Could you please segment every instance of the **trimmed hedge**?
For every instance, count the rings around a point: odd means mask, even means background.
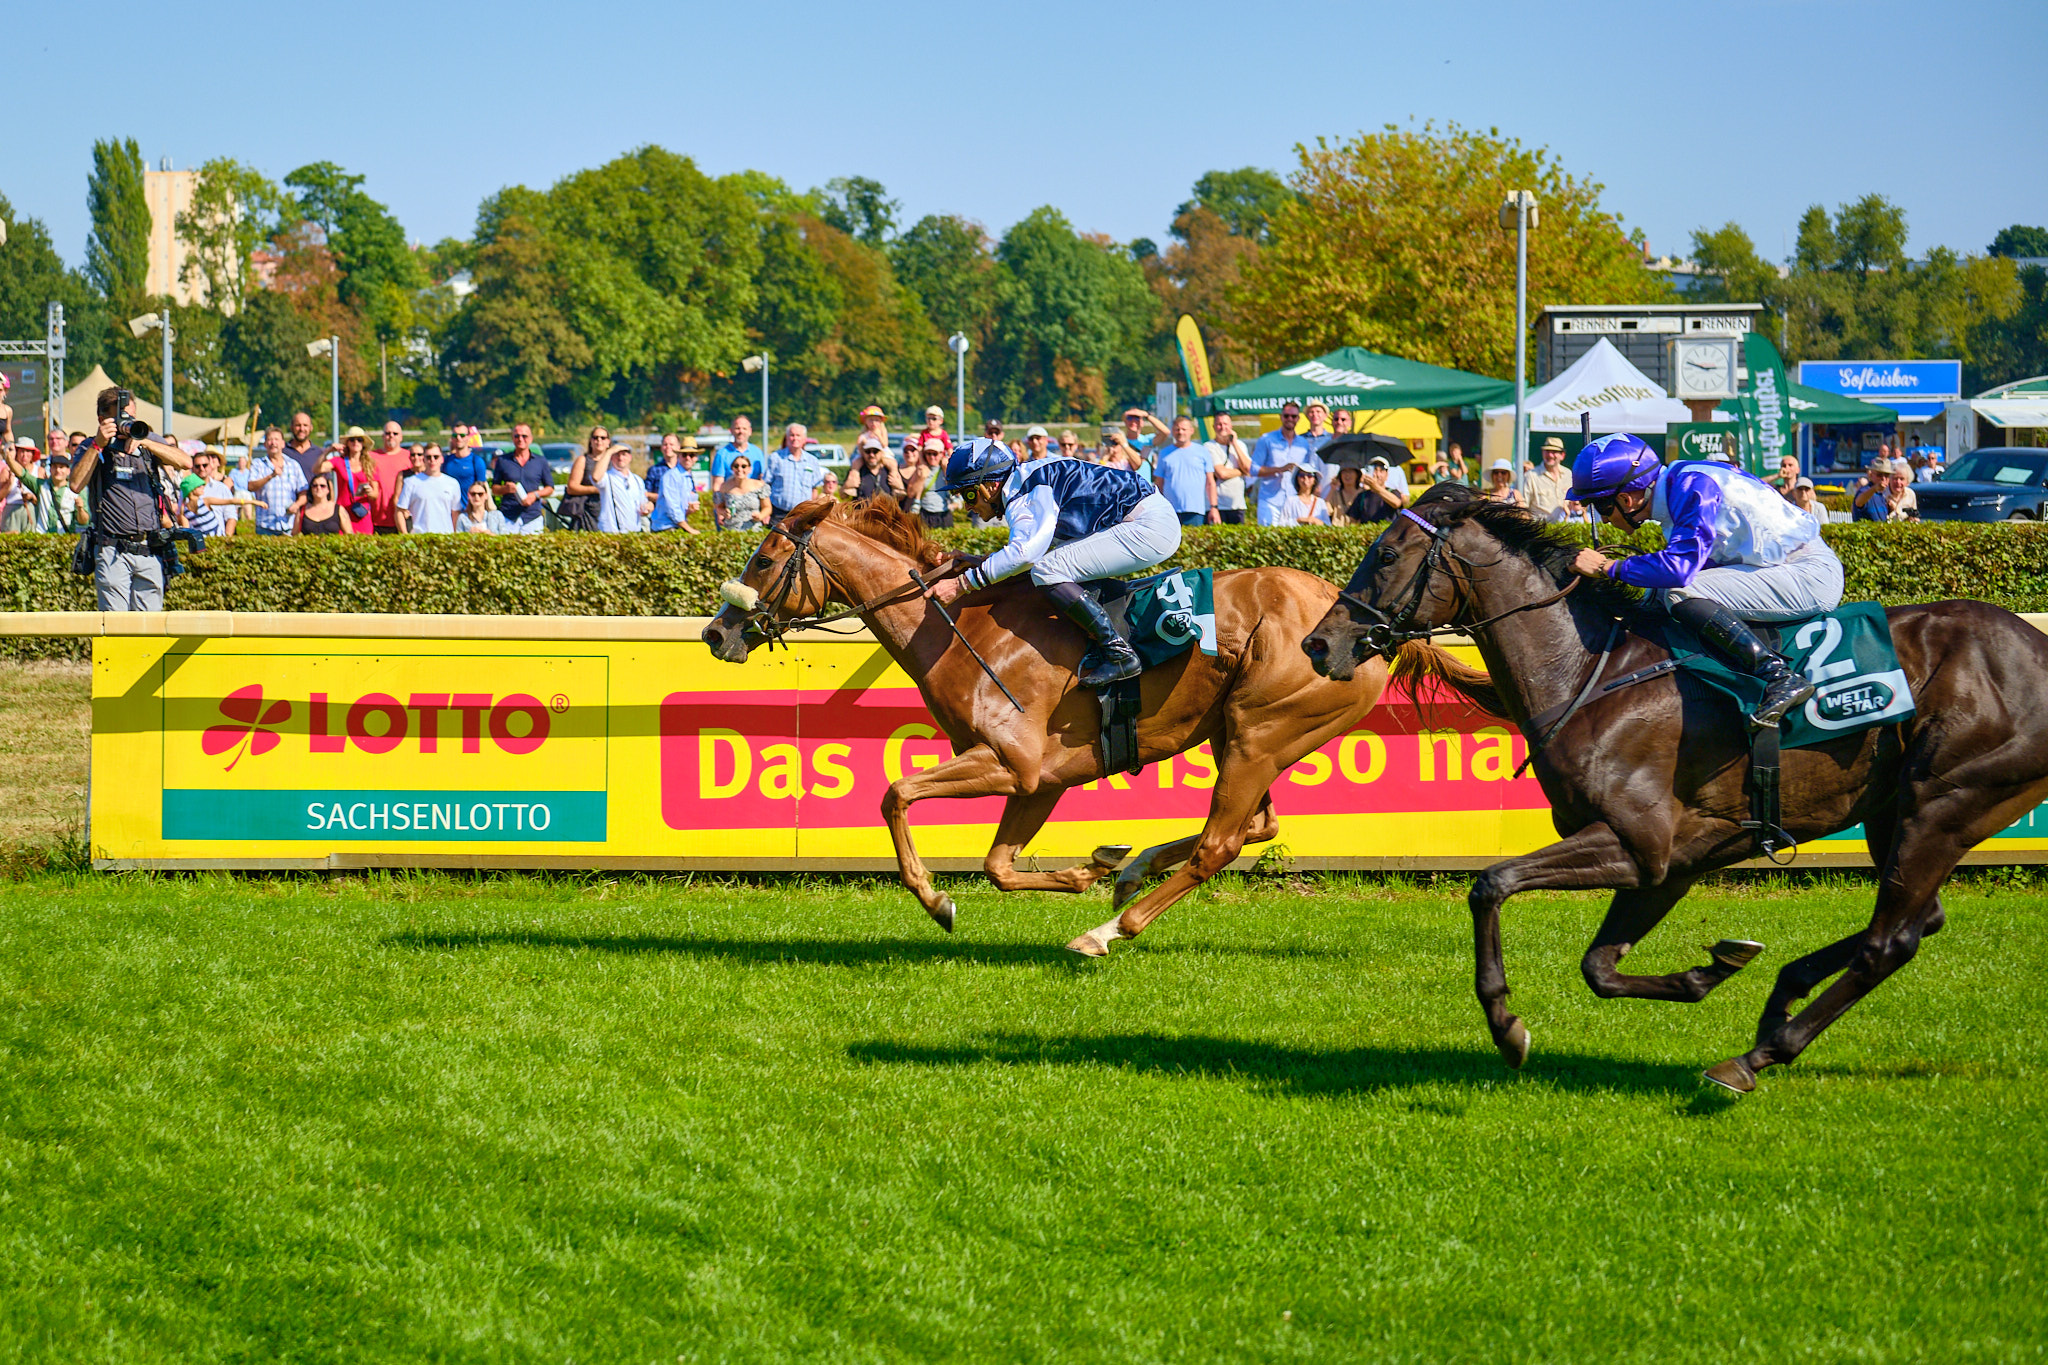
[[[165,603],[170,610],[302,611],[439,614],[700,615],[717,609],[717,584],[738,573],[758,541],[738,534],[620,536],[558,533],[535,537],[447,536],[217,539],[200,555],[183,555],[188,572],[172,580]],[[1972,596],[2020,611],[2048,611],[2048,527],[2003,524],[1921,523],[1828,525],[1823,534],[1846,564],[1846,598],[1894,604]],[[1292,566],[1341,583],[1349,577],[1374,533],[1367,528],[1217,527],[1189,528],[1172,567]],[[0,542],[0,610],[93,610],[92,581],[69,571],[73,537],[6,533]],[[84,641],[10,638],[0,651],[15,657],[85,657]],[[972,554],[993,550],[1006,538],[1002,530],[961,528],[934,534],[941,543]],[[1653,548],[1660,542],[1653,526],[1632,539],[1638,548]],[[1603,531],[1603,546],[1622,543]]]

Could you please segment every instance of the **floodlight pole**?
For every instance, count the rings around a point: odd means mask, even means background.
[[[1526,374],[1527,236],[1536,223],[1537,207],[1533,193],[1525,190],[1513,191],[1500,209],[1500,225],[1504,230],[1512,226],[1516,235],[1515,382],[1514,428],[1512,462],[1514,486],[1526,507],[1528,501],[1525,468],[1527,461],[1525,421]]]
[[[333,443],[339,447],[341,440],[341,421],[339,409],[339,340],[338,335],[330,335],[329,346],[331,381],[331,422]]]
[[[168,298],[161,316],[162,352],[162,435],[166,441],[176,444],[173,423],[173,336],[169,306]]]
[[[964,359],[970,343],[963,332],[955,332],[948,340],[948,347],[956,355],[956,444],[965,442],[964,409]]]
[[[60,302],[50,301],[46,309],[46,356],[48,365],[50,418],[46,425],[46,436],[63,427],[64,362],[66,355],[65,331],[63,307]]]

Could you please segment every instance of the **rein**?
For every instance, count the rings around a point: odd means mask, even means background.
[[[752,607],[740,607],[746,614],[741,627],[758,632],[770,650],[778,645],[790,649],[785,637],[790,632],[823,628],[923,594],[923,589],[913,582],[841,610],[779,620],[764,603],[786,600],[802,580],[808,564],[815,563],[829,590],[836,588],[842,597],[852,598],[851,588],[810,548],[811,530],[793,533],[778,526],[767,527],[767,535],[779,535],[790,542],[794,549],[767,590],[759,595]],[[829,633],[853,634],[853,629]]]
[[[1478,621],[1423,628],[1404,627],[1421,605],[1430,577],[1450,559],[1470,569],[1478,566],[1449,546],[1449,531],[1403,507],[1400,515],[1429,532],[1431,539],[1424,561],[1411,581],[1402,607],[1391,618],[1347,588],[1338,590],[1338,600],[1375,619],[1365,627],[1364,638],[1367,648],[1388,657],[1402,644],[1483,630],[1519,613],[1555,605],[1573,593],[1583,580],[1575,576],[1562,590],[1548,597],[1524,603]]]

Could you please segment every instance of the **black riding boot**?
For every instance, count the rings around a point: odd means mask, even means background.
[[[1104,609],[1076,583],[1060,583],[1046,588],[1047,595],[1066,618],[1075,624],[1093,643],[1083,656],[1077,670],[1080,682],[1093,690],[1142,673],[1142,663],[1129,643],[1118,635]]]
[[[1813,683],[1792,669],[1784,658],[1769,649],[1750,627],[1721,604],[1702,598],[1693,597],[1676,600],[1669,608],[1672,618],[1694,629],[1707,644],[1729,662],[1763,682],[1767,688],[1751,722],[1758,728],[1776,728],[1787,712],[1814,696]]]

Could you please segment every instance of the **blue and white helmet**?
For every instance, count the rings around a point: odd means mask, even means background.
[[[1571,500],[1586,503],[1613,497],[1617,492],[1647,489],[1662,470],[1662,461],[1639,437],[1626,433],[1614,433],[1594,439],[1582,449],[1574,461],[1572,487],[1568,495]]]
[[[956,446],[947,463],[944,481],[938,491],[949,493],[1005,478],[1019,465],[1015,454],[1000,441],[980,436]]]

